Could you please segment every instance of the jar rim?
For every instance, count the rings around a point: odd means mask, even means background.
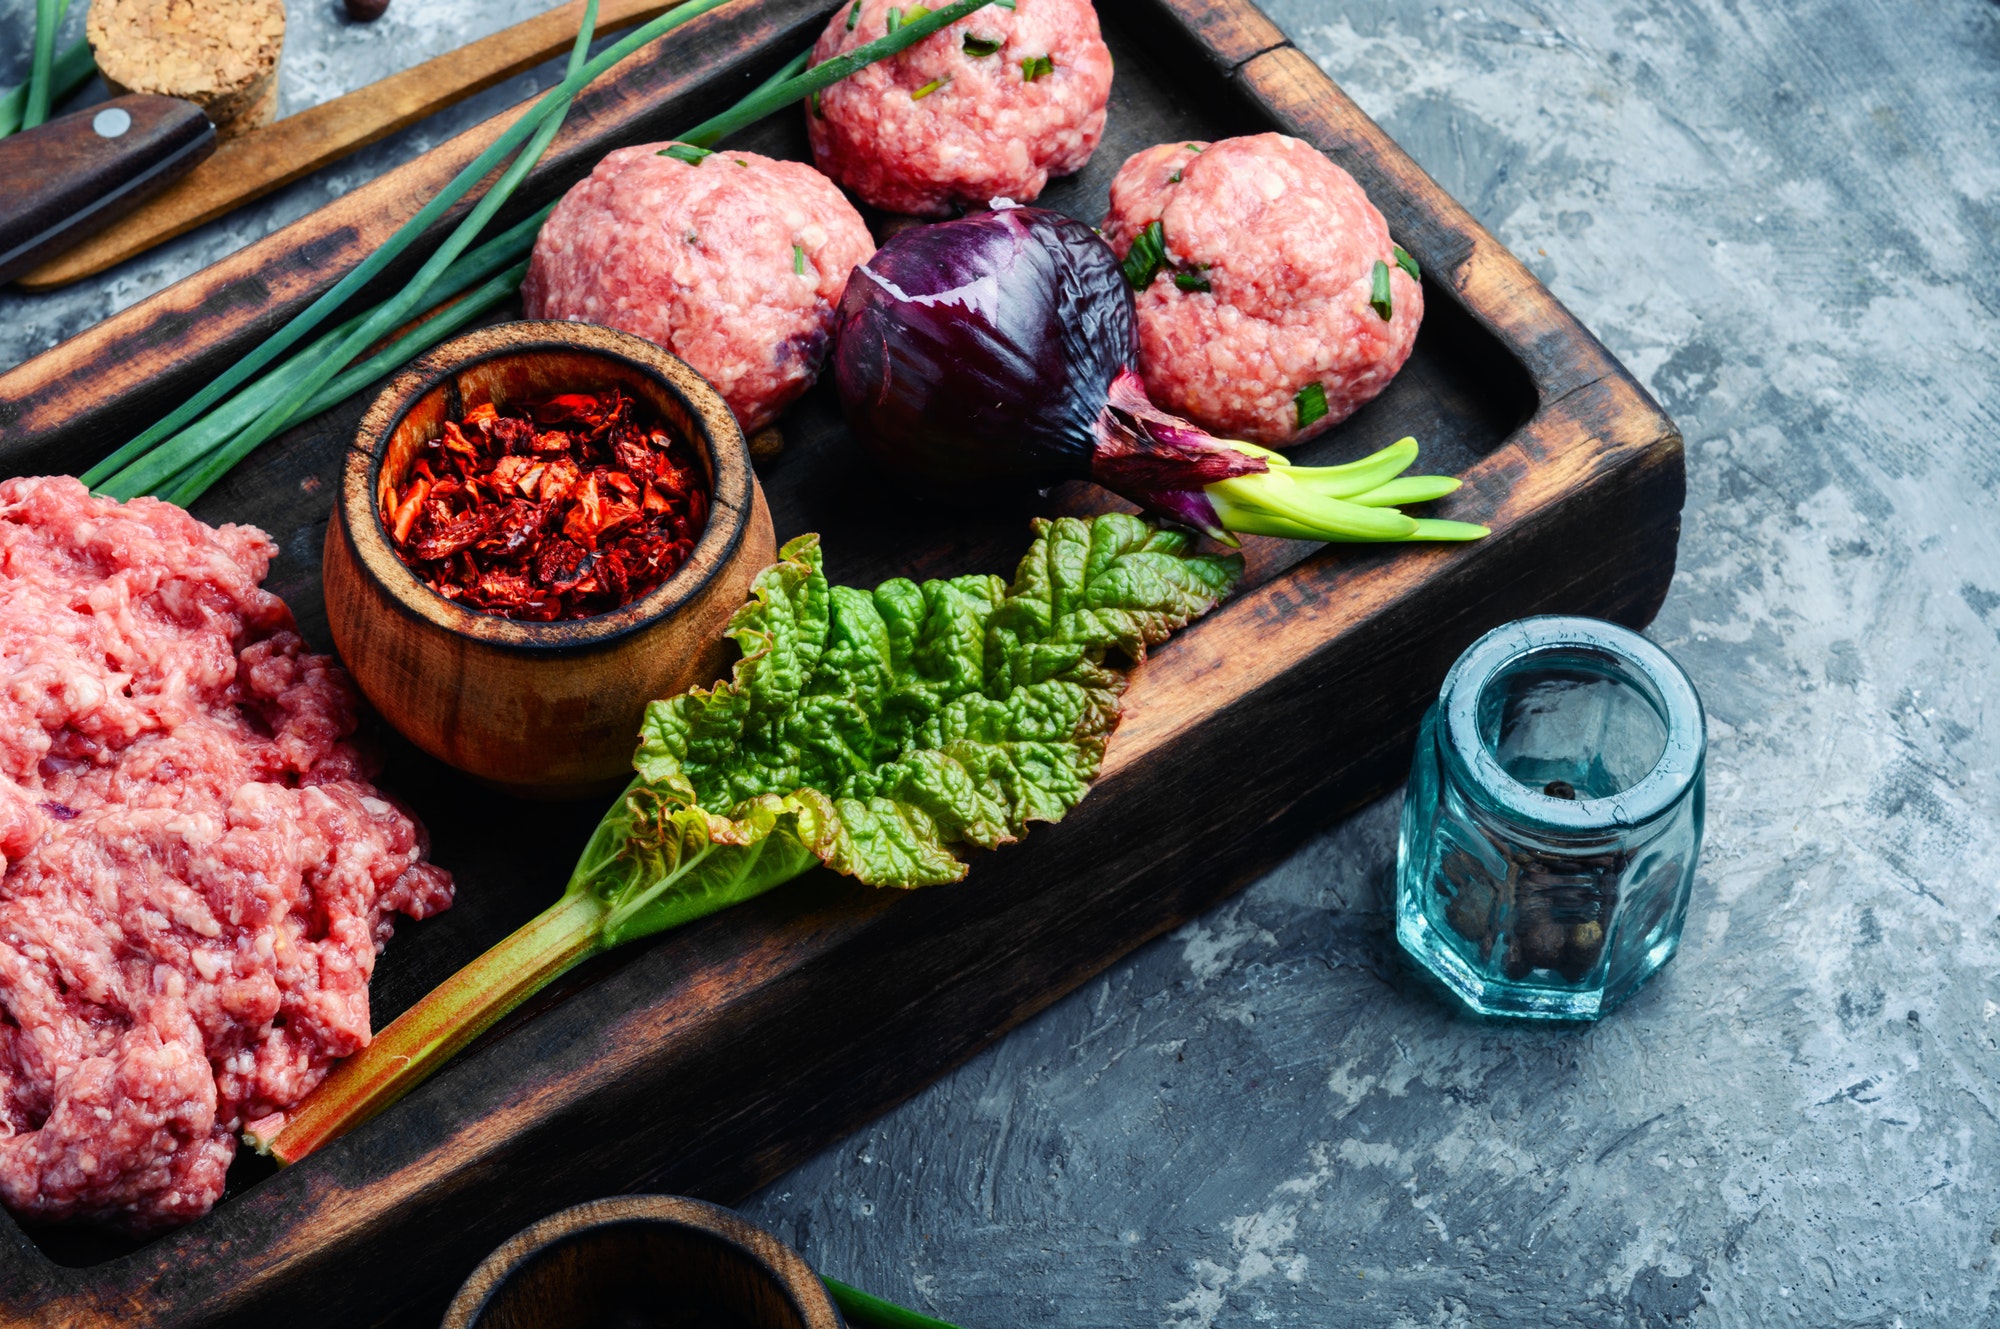
[[[1680,804],[1700,776],[1705,758],[1705,718],[1698,694],[1684,670],[1663,649],[1627,628],[1592,617],[1547,615],[1518,620],[1489,631],[1462,654],[1445,679],[1438,701],[1447,727],[1447,756],[1481,802],[1500,815],[1534,829],[1571,836],[1626,830],[1654,821]],[[1505,770],[1482,737],[1479,722],[1480,699],[1493,681],[1536,656],[1586,655],[1647,697],[1667,729],[1664,745],[1652,768],[1635,783],[1612,795],[1591,799],[1563,799],[1518,781]]]

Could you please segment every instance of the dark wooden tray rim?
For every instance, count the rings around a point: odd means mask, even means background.
[[[1458,651],[1495,623],[1533,612],[1581,612],[1643,626],[1671,581],[1684,485],[1680,436],[1644,390],[1523,266],[1416,166],[1247,0],[1102,0],[1104,19],[1140,43],[1212,122],[1293,133],[1323,148],[1360,179],[1426,272],[1427,324],[1493,363],[1469,388],[1494,423],[1489,447],[1451,459],[1467,483],[1453,510],[1489,522],[1495,534],[1475,546],[1361,553],[1251,540],[1249,581],[1238,598],[1154,655],[1135,682],[1097,790],[1067,821],[980,863],[965,885],[907,894],[868,891],[823,873],[582,973],[370,1127],[231,1199],[201,1223],[99,1264],[65,1267],[0,1214],[0,1322],[46,1326],[343,1325],[432,1323],[460,1278],[515,1228],[566,1204],[620,1190],[670,1190],[733,1201],[866,1122],[1132,949],[1236,891],[1320,826],[1401,779],[1416,719]],[[481,125],[0,378],[0,463],[8,473],[75,472],[162,413],[348,270],[519,111]],[[511,210],[521,216],[569,186],[609,147],[654,138],[719,109],[812,39],[829,7],[821,0],[738,0],[639,56],[591,89]],[[967,571],[1023,543],[1018,521],[993,536],[926,527],[917,548],[865,551],[840,573]],[[805,470],[767,482],[781,530],[808,517]],[[282,455],[269,472],[296,486],[293,503],[326,505],[310,467],[286,471]],[[800,415],[806,457],[827,422],[825,403]],[[274,590],[316,606],[313,588],[274,579]],[[1089,507],[1102,497],[1061,491],[1058,505]]]

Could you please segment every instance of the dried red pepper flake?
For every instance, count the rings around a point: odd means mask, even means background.
[[[576,619],[607,612],[641,597],[667,580],[686,561],[705,526],[708,508],[705,480],[691,449],[630,395],[614,389],[603,393],[567,393],[515,406],[480,402],[418,449],[401,484],[387,494],[381,517],[399,556],[439,595],[470,607],[528,622]]]

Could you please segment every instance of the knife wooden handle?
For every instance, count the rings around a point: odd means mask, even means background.
[[[37,263],[110,225],[170,185],[215,149],[216,131],[199,107],[179,98],[134,93],[97,104],[0,141],[0,284],[35,267]]]
[[[584,9],[582,0],[574,1],[333,100],[247,132],[220,145],[212,157],[165,192],[84,243],[21,275],[19,285],[31,291],[55,288],[102,271],[302,177],[465,98],[567,51],[574,41]],[[597,31],[602,34],[646,21],[670,7],[661,0],[601,0]]]

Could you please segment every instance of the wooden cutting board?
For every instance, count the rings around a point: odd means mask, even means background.
[[[601,958],[564,980],[389,1113],[283,1174],[240,1160],[228,1198],[205,1220],[140,1247],[17,1229],[0,1214],[0,1324],[131,1326],[434,1324],[453,1288],[489,1249],[527,1222],[581,1199],[645,1188],[733,1201],[863,1124],[1134,948],[1227,897],[1334,818],[1402,780],[1417,720],[1458,651],[1496,623],[1535,612],[1591,613],[1642,626],[1671,581],[1685,484],[1680,437],[1653,400],[1520,264],[1427,177],[1247,0],[1103,0],[1100,9],[1118,69],[1106,142],[1085,172],[1052,186],[1042,202],[1095,222],[1111,176],[1130,151],[1161,141],[1278,129],[1314,141],[1359,178],[1424,269],[1428,313],[1412,360],[1382,398],[1305,450],[1305,461],[1346,460],[1411,433],[1425,445],[1421,467],[1467,480],[1439,514],[1489,522],[1494,535],[1468,547],[1361,548],[1248,541],[1250,579],[1236,599],[1168,644],[1137,674],[1099,786],[1070,818],[998,853],[978,855],[965,883],[912,893],[873,892],[822,872],[675,934]],[[0,378],[0,466],[12,474],[80,470],[200,386],[362,258],[502,128],[502,115]],[[381,781],[418,808],[461,888],[451,912],[399,930],[374,983],[377,1026],[554,898],[601,807],[510,804],[399,747]],[[934,511],[885,490],[859,461],[824,386],[785,416],[785,451],[759,467],[781,536],[819,529],[837,580],[1010,571],[1027,542],[1027,511]],[[588,92],[502,224],[555,197],[611,147],[662,138],[722,108],[811,41],[826,18],[825,0],[738,0],[635,58]],[[338,463],[365,397],[271,443],[197,505],[201,517],[262,524],[283,550],[270,581],[324,646],[317,562]],[[803,157],[803,123],[789,112],[745,135],[742,147]],[[1067,511],[1104,505],[1102,492],[1076,485],[1052,496]]]

